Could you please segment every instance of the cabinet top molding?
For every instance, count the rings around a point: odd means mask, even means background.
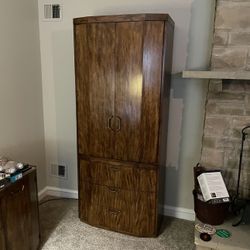
[[[173,25],[174,25],[174,21],[172,19],[169,15],[170,14],[152,14],[147,13],[143,14],[136,14],[116,15],[96,16],[89,16],[77,18],[74,18],[74,24],[90,23],[109,22],[127,22],[132,21],[130,22],[143,21],[168,21]]]
[[[183,71],[182,76],[184,78],[204,79],[227,79],[244,80],[250,80],[250,72],[244,71]]]

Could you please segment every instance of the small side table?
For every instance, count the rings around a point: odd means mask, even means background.
[[[38,205],[37,184],[36,169],[33,167],[24,173],[22,178],[13,183],[8,183],[5,187],[0,190],[0,249],[3,250],[9,249],[14,250],[35,250],[39,248],[40,238],[39,215]]]

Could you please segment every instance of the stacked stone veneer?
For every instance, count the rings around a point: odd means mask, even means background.
[[[201,162],[206,166],[222,169],[227,185],[230,190],[235,190],[237,178],[239,158],[239,154],[241,143],[241,129],[245,126],[250,124],[250,81],[245,81],[233,80],[229,81],[211,80],[209,84],[209,89],[207,99],[203,140],[201,158]],[[231,0],[223,1],[218,0],[217,5],[215,23],[213,47],[211,59],[211,69],[218,71],[250,71],[250,0],[244,1]],[[241,188],[241,195],[250,198],[250,135],[245,142],[245,149],[243,159],[243,166]]]

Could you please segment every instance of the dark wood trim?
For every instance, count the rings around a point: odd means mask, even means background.
[[[102,161],[95,161],[81,160],[80,164],[81,180],[79,181],[89,182],[93,184],[101,185],[120,189],[133,191],[148,192],[148,193],[152,192],[154,193],[158,191],[157,185],[158,175],[158,169],[152,168],[151,169],[145,168],[140,168],[133,165],[125,164],[122,161],[119,165],[108,162]]]
[[[162,164],[161,154],[160,150],[164,147],[162,146],[166,146],[167,139],[168,117],[169,116],[165,114],[169,112],[169,102],[171,83],[172,60],[173,50],[173,37],[174,27],[167,22],[165,22],[163,41],[164,45],[163,47],[162,68],[162,79],[161,86],[160,105],[160,109],[159,111],[161,115],[160,114],[159,128],[160,126],[159,133],[159,138],[160,138],[158,146],[158,157],[159,157],[158,161],[161,166]],[[164,154],[166,151],[165,149]]]
[[[171,17],[167,14],[154,14],[146,13],[144,14],[135,14],[119,15],[99,16],[89,16],[77,18],[73,18],[74,24],[90,23],[105,22],[127,22],[146,21],[167,21],[173,25],[174,25],[174,22]]]
[[[165,184],[166,166],[166,154],[167,148],[168,126],[168,116],[164,115],[169,112],[169,102],[171,83],[172,60],[173,50],[173,46],[174,26],[167,22],[165,22],[164,35],[164,39],[162,67],[162,72],[161,99],[160,111],[161,115],[160,118],[160,122],[159,139],[160,137],[158,148],[159,165],[158,184],[158,207],[165,203],[165,188],[164,182]],[[162,220],[163,208],[161,208],[158,217],[158,231],[160,227]]]
[[[120,233],[121,233],[132,236],[137,237],[144,238],[153,237],[157,237],[158,235],[157,231],[154,231],[156,232],[152,234],[142,235],[138,233],[133,233],[123,230],[119,230],[111,229],[110,227],[104,226],[100,226],[99,224],[95,224],[90,222],[85,219],[87,218],[81,218],[80,216],[80,219],[81,221],[90,225],[98,228],[103,229],[110,231],[114,231]]]
[[[138,162],[125,161],[121,161],[113,159],[100,158],[79,154],[78,157],[79,160],[86,160],[96,162],[104,162],[112,164],[121,165],[132,165],[136,167],[148,169],[155,169],[159,168],[159,165],[157,164],[146,164]]]
[[[80,200],[80,195],[79,197],[80,191],[80,173],[79,171],[80,167],[80,163],[79,140],[79,130],[78,121],[79,123],[78,114],[78,106],[79,104],[77,100],[77,96],[78,88],[77,84],[75,84],[75,88],[76,106],[75,112],[76,116],[76,135],[77,153],[77,167],[78,191],[78,200]],[[76,40],[77,42],[76,35],[76,27],[74,24],[73,27],[74,35],[73,33],[74,45],[74,66],[75,76],[77,76],[77,64],[76,57],[77,59],[76,52]],[[80,216],[80,206],[78,201],[78,212]],[[76,79],[75,80],[76,82]]]

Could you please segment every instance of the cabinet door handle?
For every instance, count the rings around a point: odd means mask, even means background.
[[[111,122],[113,118],[113,115],[109,117],[108,120],[108,128],[112,130],[113,132],[113,129],[111,125]]]
[[[118,167],[112,166],[111,165],[110,170],[115,171],[120,171],[120,168]]]
[[[121,118],[118,116],[116,116],[116,120],[118,121],[118,125],[116,129],[116,131],[120,131],[121,129]]]
[[[107,187],[110,192],[114,193],[118,193],[119,191],[119,189],[108,187]]]
[[[110,214],[115,215],[117,215],[121,213],[121,211],[119,210],[114,209],[110,209],[108,210]]]
[[[20,190],[13,192],[15,191],[11,191],[11,195],[15,195],[24,191],[25,186],[23,184],[22,187]]]

